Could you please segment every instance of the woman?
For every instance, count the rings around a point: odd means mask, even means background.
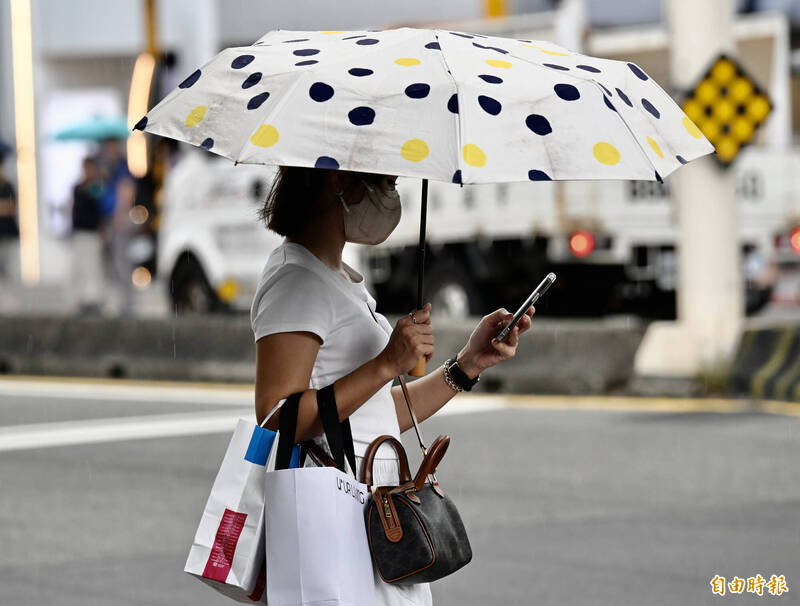
[[[380,434],[398,435],[413,425],[400,386],[392,387],[393,378],[412,369],[422,355],[429,361],[434,352],[434,338],[430,318],[430,303],[399,320],[393,329],[384,316],[375,312],[375,300],[366,289],[362,275],[341,260],[345,241],[376,244],[386,239],[400,220],[400,200],[394,185],[397,177],[323,169],[282,167],[261,212],[267,226],[286,238],[270,255],[252,304],[251,321],[257,345],[256,416],[260,424],[272,408],[289,395],[301,391],[296,436],[298,441],[314,438],[324,447],[314,391],[332,383],[340,418],[350,418],[359,478],[365,449]],[[515,355],[518,335],[529,328],[534,309],[530,308],[504,342],[498,344],[493,338],[513,315],[502,309],[483,317],[457,356],[458,369],[447,375],[442,366],[407,386],[419,422],[431,416],[464,387],[468,388],[481,371]],[[385,584],[376,573],[376,604],[432,604],[428,584],[404,586]],[[397,459],[392,449],[378,451],[373,469],[375,486],[398,483]],[[277,413],[269,422],[272,429],[277,429]]]

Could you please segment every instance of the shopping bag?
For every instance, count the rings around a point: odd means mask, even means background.
[[[265,583],[265,554],[263,520],[265,470],[274,468],[276,432],[242,419],[238,422],[214,482],[190,550],[184,570],[234,600],[247,603],[266,602]],[[298,467],[300,451],[295,446],[290,453],[288,467]],[[289,400],[299,400],[300,393],[292,395],[273,409],[270,416]]]
[[[340,467],[308,467],[296,469],[287,468],[288,453],[294,442],[295,427],[292,423],[292,414],[281,415],[275,470],[265,473],[265,508],[264,513],[266,538],[267,600],[270,606],[303,606],[307,605],[342,606],[374,606],[374,574],[364,523],[364,510],[367,500],[367,487],[345,471],[344,458],[341,447],[343,441],[337,415],[335,422],[330,422],[330,413],[336,410],[332,389],[323,388],[316,393],[327,441],[334,459]],[[346,421],[344,448],[351,469],[355,468],[349,425]]]

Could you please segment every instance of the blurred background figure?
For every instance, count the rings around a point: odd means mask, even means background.
[[[102,260],[103,241],[100,233],[101,223],[101,204],[104,192],[98,161],[92,157],[86,157],[83,162],[83,174],[80,182],[74,187],[73,194],[72,217],[72,282],[75,289],[80,314],[96,314],[101,312],[103,300],[104,271]]]
[[[3,290],[15,281],[18,274],[18,263],[19,231],[18,227],[16,194],[14,186],[6,177],[3,168],[5,160],[11,149],[7,145],[0,141],[0,290]]]
[[[119,299],[119,314],[128,316],[133,308],[132,262],[128,253],[135,226],[130,217],[136,195],[136,185],[128,167],[121,140],[110,138],[103,141],[101,154],[99,159],[104,182],[104,191],[100,203],[101,229],[105,238],[107,256]]]

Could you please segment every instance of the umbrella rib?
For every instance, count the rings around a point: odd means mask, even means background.
[[[457,136],[456,159],[455,163],[457,171],[461,171],[461,185],[463,188],[464,176],[461,164],[461,152],[463,140],[461,111],[457,115],[457,122],[458,126],[457,131]],[[440,47],[440,53],[448,73],[453,81],[457,102],[459,98],[459,93],[458,84],[447,61],[446,55],[442,49],[438,34],[438,30],[434,28],[433,33],[435,38]]]
[[[655,175],[658,171],[652,162],[630,126],[624,119],[617,110],[615,113],[619,122],[620,120],[631,136]],[[564,74],[565,77],[576,79],[582,81],[592,83],[600,92],[605,97],[605,93],[599,83],[594,78],[575,73]],[[543,65],[509,51],[508,55],[527,63],[539,67],[544,67]]]

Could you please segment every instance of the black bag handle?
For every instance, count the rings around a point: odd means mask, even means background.
[[[288,469],[290,466],[292,453],[295,443],[295,439],[299,402],[303,392],[297,392],[287,397],[279,412],[279,438],[277,450],[275,470]]]
[[[334,391],[333,383],[318,390],[316,395],[317,399],[319,414],[328,443],[337,468],[346,473],[344,462],[346,457],[354,474],[357,473],[352,435],[349,418],[340,422]]]

